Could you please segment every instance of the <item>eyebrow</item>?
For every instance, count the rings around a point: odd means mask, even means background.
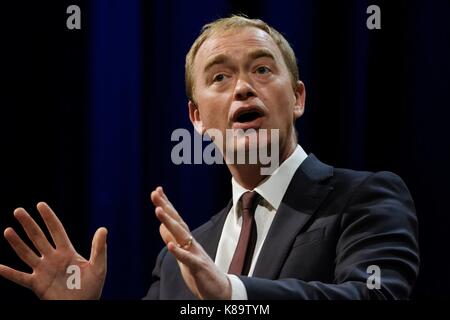
[[[264,57],[269,58],[275,61],[275,57],[274,56],[269,50],[265,49],[257,49],[257,50],[250,52],[249,57],[253,60]]]
[[[229,57],[223,54],[219,54],[208,61],[204,68],[204,73],[205,73],[211,68],[215,65],[219,64],[223,64],[229,61]],[[275,57],[274,56],[269,50],[265,49],[256,49],[258,50],[251,51],[248,55],[248,57],[252,60],[253,60],[264,57],[269,58],[275,61]]]
[[[205,73],[211,68],[215,65],[219,64],[223,64],[230,60],[227,56],[223,54],[219,54],[208,61],[204,68],[204,73]]]

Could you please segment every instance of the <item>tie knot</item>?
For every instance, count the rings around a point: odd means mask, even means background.
[[[253,191],[251,192],[246,192],[241,196],[241,200],[242,210],[246,210],[245,209],[252,211],[257,193],[258,192]]]

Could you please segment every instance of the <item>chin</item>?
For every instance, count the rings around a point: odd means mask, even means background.
[[[235,163],[243,164],[241,162],[237,162],[238,157],[245,157],[245,164],[255,164],[255,161],[259,162],[260,155],[266,155],[271,154],[271,138],[270,134],[265,135],[259,133],[259,129],[251,133],[238,137],[234,140],[234,144],[227,144],[227,152],[229,156],[233,156]]]

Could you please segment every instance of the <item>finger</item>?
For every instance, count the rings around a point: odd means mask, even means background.
[[[190,233],[177,221],[174,219],[164,211],[160,206],[155,209],[155,213],[158,218],[162,224],[164,224],[167,229],[172,235],[175,239],[175,241],[179,244],[183,244],[187,242],[190,237]]]
[[[162,195],[162,196],[165,201],[165,203],[168,207],[171,210],[166,210],[172,217],[173,218],[177,220],[189,231],[189,227],[188,226],[182,218],[181,216],[170,201],[164,191],[162,187],[158,187],[160,188],[156,190]]]
[[[178,213],[173,205],[168,198],[164,191],[162,187],[158,187],[156,190],[161,196],[165,204],[171,207],[178,217],[182,220],[180,215]],[[174,216],[173,218],[175,218]]]
[[[12,228],[7,228],[4,232],[4,236],[10,245],[22,261],[24,261],[29,267],[34,268],[40,261],[40,259],[23,241]]]
[[[161,237],[166,245],[170,242],[176,242],[176,241],[174,237],[168,230],[164,224],[161,224],[160,227],[160,233]]]
[[[19,208],[14,211],[14,215],[18,221],[19,221],[26,233],[37,249],[42,255],[49,254],[53,249],[52,245],[48,241],[45,235],[39,226],[23,208]]]
[[[151,195],[151,199],[155,207],[162,207],[166,213],[168,213],[171,217],[179,222],[185,229],[189,231],[189,227],[188,226],[183,220],[177,211],[167,198],[167,197],[163,192],[161,187],[159,187],[154,191],[153,191]]]
[[[4,265],[0,265],[0,276],[1,276],[22,286],[29,288],[31,287],[32,277],[32,275],[27,273],[21,272]]]
[[[90,262],[95,266],[101,268],[106,268],[107,258],[107,245],[106,241],[108,232],[106,228],[102,227],[102,228],[97,229],[96,233],[95,233],[93,238],[90,258]]]
[[[169,214],[175,219],[181,221],[181,217],[167,198],[161,191],[161,187],[158,187],[157,189],[152,192],[151,197],[152,201],[156,207],[160,206],[161,207]]]
[[[49,206],[45,202],[41,202],[37,204],[37,208],[48,229],[53,240],[56,246],[56,248],[60,247],[67,248],[72,246],[69,238],[60,220]]]
[[[163,187],[159,186],[161,187],[159,187],[155,190],[158,191],[163,197],[166,201],[170,203],[169,199],[168,198],[163,189]]]
[[[177,246],[177,244],[173,242],[169,242],[167,246],[170,253],[171,252],[177,260],[191,269],[195,269],[195,268],[199,267],[200,263],[199,264],[199,259],[195,258],[197,257],[189,251]]]

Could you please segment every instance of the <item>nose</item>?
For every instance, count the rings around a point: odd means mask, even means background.
[[[247,99],[251,97],[255,97],[256,95],[255,91],[251,85],[247,80],[241,78],[237,81],[235,89],[234,98],[239,101],[242,101]]]

